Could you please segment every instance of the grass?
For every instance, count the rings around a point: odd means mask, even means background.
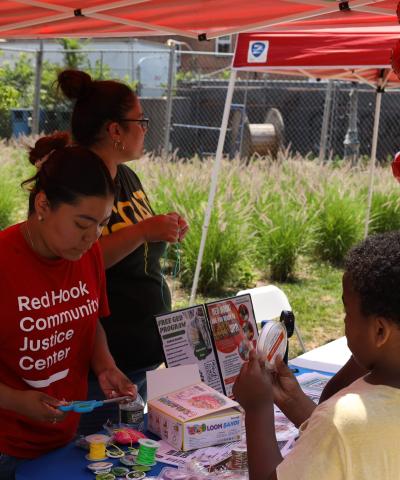
[[[315,244],[316,252],[321,259],[339,265],[342,263],[347,252],[356,242],[362,238],[362,221],[361,217],[363,213],[357,204],[358,199],[351,193],[345,194],[339,185],[330,185],[326,189],[315,224]]]
[[[11,224],[21,220],[26,216],[28,192],[23,191],[20,186],[21,182],[33,174],[35,170],[33,166],[28,163],[26,159],[26,154],[20,145],[7,145],[0,142],[0,230]]]
[[[311,349],[335,339],[344,334],[343,315],[343,308],[341,299],[342,291],[341,286],[342,270],[327,263],[317,262],[311,262],[304,257],[299,261],[300,269],[297,281],[292,283],[274,283],[286,293],[296,317],[296,321],[307,350]],[[290,345],[290,357],[296,356],[301,353],[300,345],[294,335]]]
[[[237,160],[223,161],[219,181],[219,186],[210,223],[196,302],[201,303],[235,295],[240,290],[271,283],[281,287],[288,297],[308,350],[343,335],[341,296],[341,262],[348,249],[362,237],[365,217],[369,172],[364,164],[353,167],[341,161],[319,163],[283,152],[275,162],[268,158],[258,159],[245,164]],[[176,159],[165,160],[146,156],[131,164],[141,179],[155,211],[159,213],[178,211],[189,221],[190,231],[181,246],[181,268],[178,278],[167,278],[172,290],[174,308],[187,307],[201,237],[203,220],[209,189],[212,159],[183,161]],[[26,215],[27,195],[17,186],[33,172],[20,145],[0,144],[0,228],[22,220]],[[400,228],[400,195],[388,166],[377,166],[371,215],[371,230],[375,232]],[[164,271],[174,272],[177,251],[170,247]],[[301,352],[295,338],[291,343],[291,357]]]

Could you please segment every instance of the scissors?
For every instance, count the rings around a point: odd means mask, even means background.
[[[130,396],[122,396],[124,397],[119,397],[103,400],[74,401],[71,402],[66,405],[62,405],[57,408],[64,412],[72,411],[78,413],[85,413],[92,412],[94,409],[110,403],[120,402],[133,398]]]

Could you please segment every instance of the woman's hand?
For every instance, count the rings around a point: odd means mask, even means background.
[[[122,228],[116,231],[111,235],[107,235],[100,237],[100,243],[103,254],[105,268],[107,269],[113,266],[139,247],[145,242],[163,242],[174,243],[182,241],[185,237],[188,230],[188,225],[184,218],[174,211],[168,214],[152,216],[145,219],[126,228]]]
[[[13,403],[14,411],[33,420],[44,422],[57,423],[62,421],[67,414],[67,413],[61,411],[56,407],[67,404],[67,402],[56,399],[42,392],[34,390],[29,390],[23,391],[15,390],[13,394],[14,399]]]
[[[273,403],[271,374],[266,370],[264,361],[252,350],[249,355],[249,361],[243,365],[233,387],[233,393],[236,399],[246,411],[249,410],[254,411],[260,408],[263,408]]]
[[[179,238],[178,239],[179,243],[180,242],[185,238],[186,234],[189,229],[189,225],[188,224],[184,218],[180,216],[178,216]]]
[[[171,243],[175,243],[183,240],[189,228],[185,219],[175,212],[171,212],[171,213],[149,217],[138,224],[143,228],[143,234],[145,241],[152,242],[164,241]]]
[[[121,370],[116,367],[111,367],[101,371],[98,375],[98,379],[100,386],[103,391],[106,398],[110,398],[128,395],[135,399],[137,395],[137,387],[130,380]]]

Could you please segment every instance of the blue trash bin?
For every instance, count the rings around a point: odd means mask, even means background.
[[[32,109],[24,108],[20,108],[18,109],[11,109],[11,118],[12,134],[15,138],[21,135],[29,135],[31,132],[32,113]]]

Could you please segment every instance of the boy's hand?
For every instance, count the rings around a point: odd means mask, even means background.
[[[264,362],[257,355],[254,350],[249,353],[249,361],[243,365],[239,375],[236,380],[233,389],[233,393],[236,399],[246,411],[251,410],[253,411],[271,404],[273,402],[271,374],[266,370]]]
[[[282,358],[278,356],[275,362],[275,370],[272,377],[272,384],[274,403],[281,409],[295,400],[300,396],[302,397],[303,393],[300,386],[295,377],[288,367],[284,362]]]

